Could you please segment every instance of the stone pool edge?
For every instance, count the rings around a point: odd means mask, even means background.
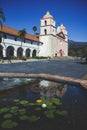
[[[49,74],[42,73],[38,74],[33,74],[19,73],[0,73],[0,78],[6,77],[13,78],[29,78],[27,77],[32,78],[37,78],[49,80],[56,81],[64,83],[68,83],[69,85],[69,83],[75,85],[73,84],[78,85],[79,85],[79,84],[85,88],[87,89],[87,80],[80,79],[76,79],[74,78],[61,76],[57,75]]]

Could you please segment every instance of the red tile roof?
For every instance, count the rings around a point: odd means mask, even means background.
[[[16,30],[12,28],[6,26],[2,26],[2,28],[0,28],[0,31],[5,33],[8,34],[18,36],[18,31],[20,30]],[[26,34],[25,38],[33,41],[40,42],[38,38],[37,37],[37,36],[29,34]]]

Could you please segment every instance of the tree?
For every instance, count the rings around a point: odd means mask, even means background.
[[[0,10],[0,28],[2,29],[3,24],[1,23],[5,22],[6,19],[5,18],[4,13],[1,7]],[[0,32],[0,44],[2,41],[2,36]]]
[[[33,26],[33,28],[34,34],[37,30],[37,27],[35,26]]]
[[[23,29],[18,31],[18,36],[21,40],[21,48],[22,46],[22,42],[24,42],[25,38],[25,37],[27,33],[27,32],[25,28]]]

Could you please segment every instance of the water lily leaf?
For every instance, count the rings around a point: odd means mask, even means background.
[[[56,113],[62,116],[67,116],[68,114],[68,112],[64,110],[60,111],[61,110],[57,110]]]
[[[51,119],[55,117],[54,112],[53,110],[49,111],[45,111],[44,113],[46,117]]]
[[[13,101],[17,103],[21,100],[18,99],[14,99]]]
[[[10,111],[9,110],[9,108],[7,107],[2,107],[4,108],[0,108],[0,114],[3,113]]]
[[[28,105],[29,102],[27,100],[23,100],[19,102],[21,103],[19,104],[24,105]]]
[[[47,108],[50,109],[56,109],[56,106],[51,105],[47,105]]]
[[[12,114],[8,114],[10,113],[6,114],[3,116],[5,119],[12,118]]]
[[[31,122],[35,122],[39,120],[41,118],[35,115],[31,115],[33,116],[29,116],[29,121]]]
[[[20,115],[22,115],[26,113],[26,109],[24,108],[19,110],[18,110]]]
[[[29,106],[34,106],[36,104],[32,102],[31,103],[30,101]]]
[[[53,98],[52,97],[51,102],[57,105],[61,105],[63,103],[59,100],[61,99],[55,98]]]
[[[11,120],[5,120],[1,125],[2,128],[13,128],[17,126],[18,124],[18,123]]]
[[[20,120],[28,120],[30,118],[26,115],[21,115],[20,118]]]
[[[35,110],[38,111],[42,109],[40,107],[36,107]]]
[[[12,105],[11,110],[16,110],[20,107],[16,106],[13,106]]]
[[[18,108],[20,108],[16,106],[12,106],[10,110],[11,113],[16,114],[18,112]]]

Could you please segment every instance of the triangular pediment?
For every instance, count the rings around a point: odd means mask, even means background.
[[[63,32],[61,32],[57,34],[59,36],[63,38],[64,40],[65,38],[65,36]]]

